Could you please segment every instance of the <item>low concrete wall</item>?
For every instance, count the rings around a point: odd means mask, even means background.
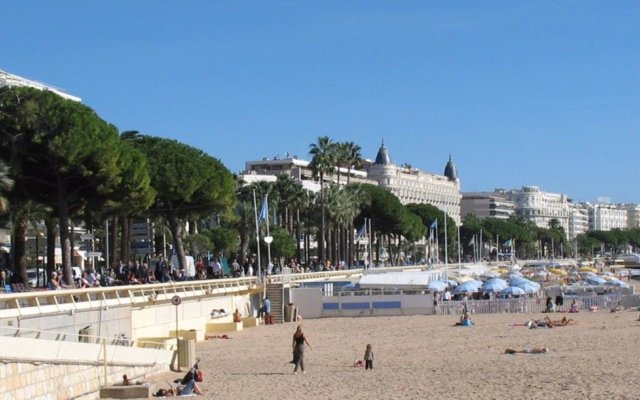
[[[305,318],[332,317],[379,316],[434,314],[433,294],[401,294],[379,295],[352,295],[348,292],[343,296],[322,296],[322,288],[291,288],[291,299],[298,308],[299,315]]]
[[[106,370],[103,363],[102,346],[98,344],[91,344],[10,337],[0,337],[0,359],[4,360],[0,365],[0,392],[8,399],[22,400],[33,399],[64,399],[75,398],[92,399],[97,398],[100,387],[105,384],[105,372],[107,384],[121,383],[123,373],[133,380],[143,380],[149,376],[167,371],[173,355],[173,351],[117,346],[106,346],[108,364]]]

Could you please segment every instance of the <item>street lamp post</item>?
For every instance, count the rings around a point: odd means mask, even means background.
[[[267,259],[268,257],[267,264],[267,268],[271,261],[270,252],[270,245],[273,241],[273,237],[271,236],[265,236],[263,239],[267,245]]]
[[[36,287],[40,287],[40,270],[39,265],[40,267],[39,260],[40,259],[39,252],[40,254],[39,247],[39,239],[42,234],[41,232],[36,232]]]
[[[267,255],[268,259],[267,264],[267,269],[271,261],[270,260],[270,245],[273,241],[273,237],[268,235],[263,238],[263,239],[267,244]],[[265,296],[266,298],[266,282],[267,272],[266,270],[264,271],[265,281],[264,279],[265,284],[263,285],[264,291],[263,299]],[[262,279],[261,275],[258,279]]]

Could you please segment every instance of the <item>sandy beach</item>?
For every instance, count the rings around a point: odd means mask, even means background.
[[[521,326],[511,326],[533,318],[543,318],[544,314],[509,314],[473,316],[475,327],[453,327],[455,316],[362,317],[307,320],[303,322],[305,332],[313,348],[307,349],[305,359],[307,374],[292,375],[291,342],[296,325],[292,323],[258,327],[231,334],[231,339],[212,339],[197,345],[197,355],[202,358],[201,366],[205,372],[205,380],[201,385],[207,399],[384,399],[467,398],[502,399],[515,397],[526,399],[636,399],[640,397],[640,387],[636,372],[640,366],[640,324],[637,311],[617,313],[551,314],[552,318],[559,319],[565,315],[576,320],[578,325],[548,329],[531,329]],[[367,343],[373,344],[375,358],[373,371],[352,366],[356,358],[361,360]],[[503,354],[506,347],[520,350],[535,347],[548,347],[548,354]],[[159,384],[180,377],[182,373],[169,373],[152,379]]]

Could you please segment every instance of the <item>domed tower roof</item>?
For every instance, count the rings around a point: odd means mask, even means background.
[[[375,160],[374,164],[379,165],[390,165],[393,163],[392,162],[387,149],[384,145],[384,141],[382,141],[381,147],[380,147]]]
[[[454,163],[452,162],[451,155],[450,155],[444,171],[444,175],[451,181],[455,181],[459,180],[457,169]]]

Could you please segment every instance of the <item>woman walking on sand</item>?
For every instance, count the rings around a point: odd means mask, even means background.
[[[301,325],[299,325],[296,331],[293,336],[293,340],[292,344],[293,352],[295,363],[294,374],[297,374],[299,367],[304,375],[305,372],[304,363],[304,345],[306,344],[311,350],[311,346],[307,340],[305,336]]]

